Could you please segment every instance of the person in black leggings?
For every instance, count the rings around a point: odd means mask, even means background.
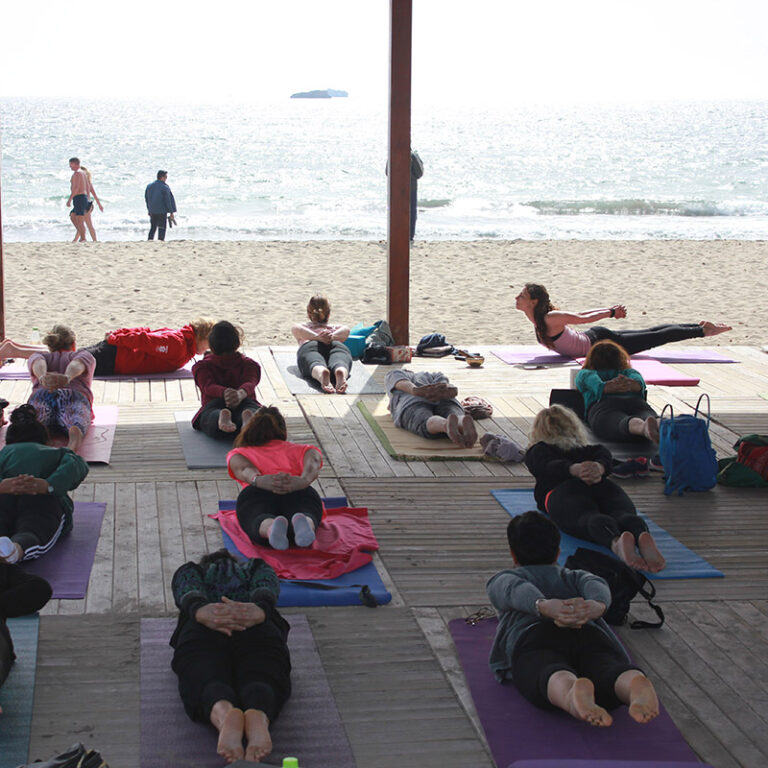
[[[645,398],[646,387],[642,375],[630,366],[628,355],[622,347],[611,341],[600,341],[590,349],[582,369],[576,376],[575,386],[583,394],[587,422],[596,436],[603,440],[621,442],[638,438],[646,438],[658,443],[659,437],[659,418],[654,409],[649,406]]]
[[[21,567],[0,561],[0,686],[5,681],[15,658],[11,637],[6,623],[7,619],[34,613],[42,608],[51,598],[52,588],[46,580],[38,576],[26,573]]]
[[[611,454],[603,445],[589,445],[585,428],[574,412],[559,405],[554,405],[537,413],[531,433],[531,444],[526,453],[525,463],[536,480],[534,495],[539,509],[547,513],[563,532],[605,546],[631,567],[657,573],[665,567],[665,561],[645,523],[637,514],[635,506],[623,489],[608,478],[612,464]]]

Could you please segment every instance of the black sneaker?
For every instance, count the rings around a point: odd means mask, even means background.
[[[639,457],[637,458],[629,459],[616,465],[612,469],[612,475],[620,479],[625,479],[633,477],[648,477],[650,473],[647,457]]]
[[[663,466],[660,457],[657,453],[654,457],[649,460],[648,464],[651,471],[664,472]]]

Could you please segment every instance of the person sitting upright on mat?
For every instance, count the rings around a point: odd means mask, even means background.
[[[385,376],[385,386],[390,399],[389,408],[395,426],[425,438],[432,439],[446,436],[460,448],[471,448],[477,440],[477,432],[472,417],[466,413],[457,399],[458,390],[442,372],[416,372],[408,370],[391,370]]]
[[[592,725],[606,727],[613,722],[608,710],[626,703],[631,717],[639,723],[645,723],[659,715],[659,702],[652,683],[639,668],[632,664],[622,646],[602,618],[611,600],[611,591],[603,579],[586,571],[565,569],[557,565],[561,537],[556,525],[540,512],[530,511],[511,519],[506,530],[511,554],[516,567],[499,572],[488,581],[486,589],[500,620],[489,659],[491,668],[500,680],[511,678],[519,691],[528,701],[541,708],[559,708]]]

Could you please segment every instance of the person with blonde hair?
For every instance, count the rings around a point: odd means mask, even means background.
[[[67,435],[68,447],[74,451],[78,450],[93,418],[92,408],[93,396],[91,388],[96,362],[92,354],[86,350],[76,350],[76,337],[69,327],[60,324],[54,326],[42,340],[49,351],[35,351],[29,356],[28,364],[32,385],[32,393],[28,401],[35,409],[40,420],[53,435],[62,433]]]
[[[303,378],[317,381],[324,393],[346,393],[348,376],[352,366],[352,354],[344,343],[351,331],[347,326],[329,324],[330,312],[331,308],[327,298],[321,295],[313,295],[307,306],[308,322],[294,324],[291,331],[299,344],[297,355],[297,363]]]
[[[323,505],[319,495],[311,485],[317,478],[322,465],[322,453],[315,446],[288,442],[285,419],[276,407],[262,407],[249,419],[244,415],[243,427],[235,441],[235,448],[226,455],[229,474],[243,487],[236,501],[236,516],[242,530],[255,543],[283,551],[293,544],[299,547],[310,547],[315,539],[315,533],[322,520]]]
[[[631,567],[656,573],[665,567],[665,562],[644,520],[638,516],[635,506],[624,490],[610,479],[612,456],[605,446],[590,444],[586,430],[577,415],[570,409],[554,405],[539,412],[534,421],[524,462],[536,480],[534,496],[539,509],[547,513],[563,532],[607,547],[620,559]]]
[[[605,340],[597,343],[591,347],[581,371],[577,374],[575,384],[584,397],[585,413],[587,422],[594,433],[600,439],[619,442],[640,438],[646,438],[659,443],[659,416],[648,404],[645,398],[646,385],[641,374],[630,366],[629,357],[624,349],[613,341]]]

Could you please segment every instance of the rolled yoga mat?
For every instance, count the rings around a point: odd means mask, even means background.
[[[582,759],[591,767],[598,760],[606,760],[614,767],[628,755],[651,766],[664,766],[669,761],[677,761],[703,768],[663,707],[659,716],[649,723],[641,725],[630,719],[627,707],[620,707],[612,712],[614,722],[610,728],[595,728],[561,711],[539,709],[524,699],[511,682],[499,683],[489,668],[488,659],[497,624],[496,619],[481,620],[475,625],[467,624],[462,618],[449,622],[449,627],[481,723],[495,761],[500,768],[515,765],[515,761],[530,760],[557,760]]]
[[[691,578],[721,578],[725,575],[679,541],[645,515],[641,515],[648,527],[667,563],[666,567],[659,573],[642,572],[651,580]],[[532,490],[525,489],[491,490],[494,497],[510,516],[515,516],[537,508]],[[558,562],[563,566],[568,556],[574,553],[578,546],[602,552],[612,557],[616,557],[610,550],[595,543],[573,537],[561,531],[561,552]]]
[[[68,534],[61,537],[50,551],[38,559],[21,562],[24,570],[46,579],[53,588],[53,598],[64,599],[77,599],[85,597],[106,507],[106,503],[96,502],[76,502],[73,517],[73,530]]]
[[[141,670],[140,697],[141,719],[141,768],[179,768],[186,766],[197,768],[222,768],[222,758],[216,754],[217,734],[212,725],[193,722],[186,715],[178,692],[177,679],[170,666],[174,649],[167,645],[176,625],[176,619],[141,619]],[[356,768],[356,764],[306,617],[302,615],[286,616],[291,626],[288,642],[292,666],[292,694],[271,730],[274,751],[265,759],[271,764],[280,765],[284,756],[296,756],[302,768]]]
[[[7,623],[13,642],[16,659],[5,682],[0,689],[0,705],[3,711],[0,717],[0,768],[14,768],[27,763],[28,757],[35,683],[39,626],[39,616],[35,615],[9,619]]]

